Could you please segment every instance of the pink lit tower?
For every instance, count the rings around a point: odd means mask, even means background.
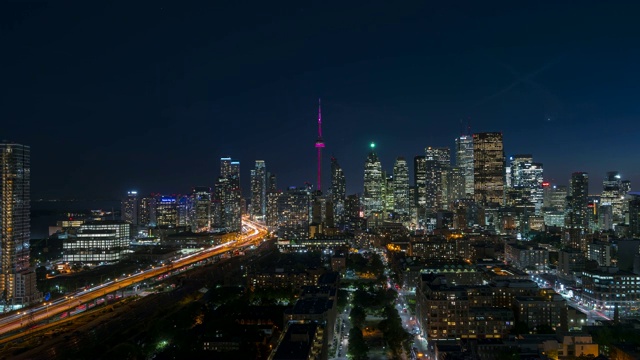
[[[322,150],[325,146],[322,136],[322,128],[321,105],[321,101],[319,98],[318,105],[318,137],[315,143],[315,147],[317,148],[317,190],[321,192],[321,168]]]

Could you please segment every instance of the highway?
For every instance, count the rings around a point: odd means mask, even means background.
[[[243,248],[255,244],[267,235],[266,227],[260,224],[243,218],[243,225],[251,229],[248,233],[243,234],[241,239],[232,241],[199,251],[178,259],[172,263],[154,267],[107,282],[86,290],[74,293],[52,301],[46,302],[39,306],[8,314],[0,319],[0,335],[16,330],[22,327],[36,323],[63,312],[74,309],[79,305],[104,296],[107,294],[122,290],[128,287],[145,280],[160,276],[171,271],[175,271],[185,266],[194,264],[225,252]]]

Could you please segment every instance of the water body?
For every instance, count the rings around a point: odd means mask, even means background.
[[[88,200],[86,201],[31,201],[31,239],[41,239],[48,238],[49,226],[55,226],[58,220],[68,220],[70,216],[79,219],[84,218],[90,214],[92,210],[102,210],[110,212],[115,211],[116,219],[119,215],[120,207],[120,201],[99,200],[93,201]]]

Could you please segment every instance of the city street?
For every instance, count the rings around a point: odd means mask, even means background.
[[[574,307],[578,309],[582,312],[587,315],[587,324],[592,325],[597,321],[607,321],[612,319],[603,313],[594,309],[590,309],[571,299],[567,297],[565,297],[567,304]]]
[[[407,297],[407,295],[411,296],[415,296],[415,292],[404,291],[400,286],[397,290],[398,296],[396,303],[396,308],[401,318],[404,329],[408,332],[414,335],[414,342],[412,345],[412,352],[408,354],[410,359],[429,359],[428,355],[428,344],[425,338],[422,337],[423,332],[418,321],[409,304]],[[389,284],[395,289],[395,284],[391,283]]]
[[[348,344],[348,337],[351,326],[349,319],[349,314],[351,310],[351,306],[348,304],[344,311],[338,315],[337,323],[338,329],[335,333],[334,336],[335,351],[333,359],[340,360],[347,360]]]

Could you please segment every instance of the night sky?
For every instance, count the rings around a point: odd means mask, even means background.
[[[606,170],[619,170],[637,192],[640,181],[638,138],[640,131],[640,26],[637,19],[640,7],[631,1],[610,2],[600,1],[463,2],[431,1],[301,2],[240,1],[66,2],[46,2],[3,2],[0,6],[0,139],[32,145],[32,198],[88,198],[119,197],[132,188],[142,192],[185,193],[193,186],[212,186],[219,173],[219,157],[230,156],[241,161],[243,182],[246,189],[253,160],[265,159],[268,170],[278,174],[279,188],[315,181],[315,153],[317,98],[322,97],[325,144],[324,184],[329,184],[329,156],[335,155],[345,170],[349,193],[362,191],[363,168],[370,141],[375,141],[384,168],[391,171],[395,157],[422,155],[426,146],[451,146],[468,122],[472,132],[503,131],[506,154],[532,153],[535,161],[544,163],[546,180],[566,185],[572,171],[588,171],[591,178],[591,193],[599,193]]]

